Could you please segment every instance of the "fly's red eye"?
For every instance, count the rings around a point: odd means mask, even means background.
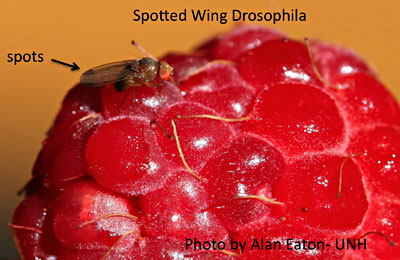
[[[171,76],[171,74],[169,70],[165,69],[160,69],[159,74],[161,79],[165,80],[169,80]]]

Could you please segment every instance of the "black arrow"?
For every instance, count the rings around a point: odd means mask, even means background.
[[[65,66],[71,67],[71,71],[75,71],[80,69],[80,68],[74,61],[72,65],[61,61],[59,61],[55,59],[51,59],[51,61]]]

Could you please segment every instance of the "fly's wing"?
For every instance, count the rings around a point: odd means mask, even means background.
[[[80,80],[81,84],[88,86],[102,86],[111,83],[121,81],[127,78],[129,74],[136,71],[138,65],[136,60],[124,60],[126,61],[121,61],[109,63],[95,67],[85,72],[81,75]]]

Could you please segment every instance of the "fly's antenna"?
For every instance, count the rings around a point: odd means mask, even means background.
[[[136,47],[143,53],[149,57],[157,61],[159,60],[156,58],[143,48],[143,47],[133,40],[131,41],[132,45],[134,45]]]

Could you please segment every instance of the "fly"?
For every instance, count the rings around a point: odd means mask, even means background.
[[[169,80],[175,83],[172,76],[173,74],[173,69],[169,64],[164,61],[160,61],[150,54],[134,41],[131,43],[144,53],[148,55],[148,57],[131,60],[127,60],[109,63],[92,68],[82,74],[80,80],[81,84],[90,87],[104,86],[111,83],[115,83],[116,90],[120,92],[127,88],[140,86],[144,85],[150,87],[154,87],[154,82],[158,79],[165,80]]]

